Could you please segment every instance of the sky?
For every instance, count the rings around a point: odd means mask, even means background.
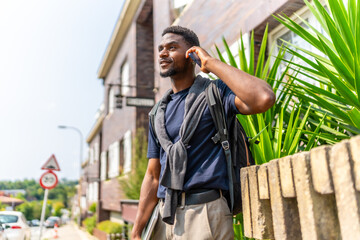
[[[103,91],[102,80],[97,78],[97,72],[119,15],[123,4],[123,0],[0,0],[0,180],[8,180],[39,179],[44,170],[40,169],[53,153],[60,166],[61,171],[56,173],[59,178],[78,179],[80,168],[80,136],[76,131],[69,129],[59,129],[57,125],[66,125],[78,128],[83,133],[83,158],[87,156],[87,145],[85,140],[95,122],[95,115],[103,100]]]

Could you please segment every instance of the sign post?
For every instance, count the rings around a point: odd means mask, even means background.
[[[60,168],[54,155],[53,153],[50,158],[47,161],[42,167],[41,169],[45,170],[49,170],[42,174],[40,178],[40,185],[45,189],[43,203],[41,215],[40,226],[39,240],[41,240],[42,234],[42,230],[43,228],[46,209],[48,194],[48,190],[53,188],[57,185],[58,181],[58,179],[56,175],[53,171],[60,171]]]

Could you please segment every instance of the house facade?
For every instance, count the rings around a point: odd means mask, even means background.
[[[190,28],[197,33],[202,47],[210,53],[215,53],[215,43],[221,51],[225,51],[222,41],[224,36],[231,48],[237,50],[237,42],[242,31],[245,44],[247,44],[250,33],[254,31],[256,43],[255,47],[258,52],[265,27],[268,23],[270,46],[281,38],[286,38],[290,41],[297,41],[296,36],[292,36],[286,29],[282,28],[272,15],[280,13],[291,15],[296,12],[307,17],[303,0],[264,0],[260,1],[250,0],[164,0],[126,0],[106,51],[99,68],[98,77],[103,83],[105,92],[103,106],[88,136],[87,141],[89,145],[89,159],[84,169],[84,181],[82,188],[86,189],[86,208],[93,202],[97,202],[97,211],[98,221],[109,220],[120,222],[124,221],[121,201],[127,200],[119,185],[119,179],[129,173],[133,167],[132,161],[134,154],[133,139],[138,128],[148,129],[148,113],[151,109],[151,105],[158,100],[171,87],[169,78],[160,78],[157,59],[158,55],[157,47],[161,40],[161,32],[167,27],[173,25],[179,25]],[[147,104],[133,106],[128,101],[135,98],[139,98],[143,101],[148,100]],[[126,221],[131,222],[132,217],[126,217]]]

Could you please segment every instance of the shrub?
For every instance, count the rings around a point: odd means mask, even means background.
[[[105,232],[109,234],[114,233],[122,233],[122,229],[123,225],[115,222],[112,222],[108,220],[104,221],[103,221],[99,223],[98,222],[97,228],[100,230]]]
[[[97,212],[96,211],[97,205],[96,203],[92,203],[89,208],[89,211],[93,213]]]
[[[62,202],[56,202],[52,204],[52,205],[54,212],[54,216],[62,217],[60,216],[62,215],[61,210],[65,207],[64,204]]]
[[[96,215],[91,216],[93,217],[89,217],[87,218],[82,222],[88,232],[91,234],[93,233],[93,229],[95,228],[96,224]]]

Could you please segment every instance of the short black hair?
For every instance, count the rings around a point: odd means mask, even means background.
[[[200,46],[199,40],[196,34],[191,30],[187,28],[180,26],[172,26],[165,28],[162,34],[162,36],[163,36],[168,33],[171,33],[181,35],[184,39],[190,46],[190,47],[195,46]]]

